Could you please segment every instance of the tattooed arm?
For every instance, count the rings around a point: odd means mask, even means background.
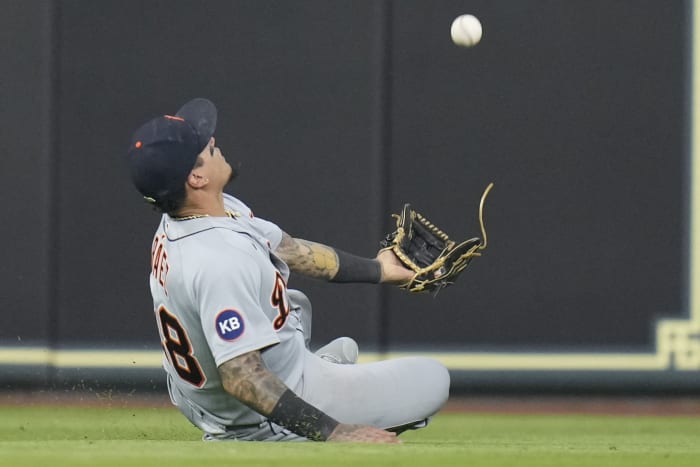
[[[274,374],[265,367],[259,351],[253,351],[232,359],[222,364],[218,369],[225,390],[241,402],[263,415],[269,415],[281,396],[287,389],[286,385]]]
[[[299,435],[315,441],[344,441],[378,443],[394,443],[399,442],[395,434],[381,429],[363,425],[353,425],[340,423],[304,401],[293,393],[277,376],[266,368],[259,351],[253,351],[227,361],[218,368],[225,390],[242,403],[276,423]]]
[[[380,251],[376,258],[372,259],[364,258],[353,255],[323,244],[292,237],[288,233],[283,233],[283,237],[275,253],[286,262],[292,271],[311,277],[336,282],[358,282],[402,284],[413,278],[413,272],[405,268],[392,252],[388,250]]]
[[[288,233],[283,233],[282,239],[275,253],[287,263],[291,270],[307,276],[321,279],[330,280],[338,274],[339,266],[339,259],[336,251],[332,248],[322,244],[300,239],[293,238]]]

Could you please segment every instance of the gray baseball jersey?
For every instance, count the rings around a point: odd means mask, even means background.
[[[282,231],[274,224],[254,216],[249,208],[237,198],[224,194],[224,204],[233,217],[204,217],[178,221],[164,214],[152,243],[150,285],[158,327],[165,355],[164,362],[172,401],[191,422],[203,430],[207,439],[293,440],[299,437],[270,423],[262,416],[236,400],[222,386],[217,367],[226,361],[253,350],[260,350],[266,367],[304,399],[344,423],[369,424],[384,428],[394,427],[422,420],[437,412],[447,399],[449,384],[448,371],[436,361],[423,358],[410,358],[358,365],[338,365],[321,359],[307,349],[310,336],[311,308],[308,299],[299,291],[286,290],[289,268],[274,252],[282,239]]]
[[[291,388],[298,386],[303,365],[303,335],[296,330],[301,327],[300,310],[290,306],[286,286],[289,271],[285,263],[272,253],[281,240],[282,232],[276,225],[253,216],[251,210],[237,199],[225,194],[225,207],[235,218],[204,217],[183,221],[174,220],[167,215],[163,216],[152,245],[152,270],[150,286],[161,339],[166,356],[163,363],[172,383],[191,401],[224,419],[227,425],[244,425],[261,422],[263,417],[236,401],[222,389],[217,366],[235,357],[254,350],[268,349],[263,355],[264,363]]]

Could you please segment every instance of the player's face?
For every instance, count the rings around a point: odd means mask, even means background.
[[[226,160],[218,147],[216,146],[214,137],[211,137],[209,144],[205,148],[200,155],[202,162],[200,169],[204,172],[205,176],[218,185],[223,188],[227,183],[236,176],[231,166]]]

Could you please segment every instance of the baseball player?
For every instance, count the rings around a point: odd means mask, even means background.
[[[273,223],[254,216],[246,204],[223,191],[235,173],[214,141],[217,113],[214,103],[200,97],[185,104],[177,113],[154,118],[139,128],[133,136],[128,156],[132,180],[145,199],[163,213],[151,247],[150,288],[164,355],[164,363],[171,400],[195,426],[203,430],[205,440],[319,441],[398,442],[397,433],[424,426],[449,398],[449,372],[433,359],[414,357],[356,365],[357,348],[352,338],[338,338],[316,353],[308,349],[311,327],[311,305],[304,293],[286,288],[290,271],[333,282],[404,283],[414,274],[402,266],[392,251],[383,251],[374,259],[359,257],[325,245],[290,236]]]

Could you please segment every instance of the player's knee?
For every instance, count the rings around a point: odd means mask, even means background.
[[[450,374],[448,370],[443,364],[436,360],[425,358],[423,364],[423,378],[429,384],[430,399],[433,410],[436,413],[446,403],[449,397],[450,381]]]
[[[449,392],[451,380],[449,371],[445,366],[438,362],[437,362],[436,374],[435,378],[438,391],[441,395],[440,407],[446,403],[449,397]]]

